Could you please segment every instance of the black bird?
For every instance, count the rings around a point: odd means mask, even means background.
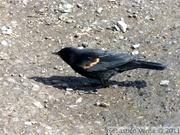
[[[75,72],[77,72],[83,76],[87,77],[88,78],[99,79],[103,87],[106,87],[106,84],[107,80],[116,74],[119,73],[129,70],[140,68],[150,69],[159,70],[163,70],[167,67],[166,66],[160,63],[152,62],[150,62],[139,60],[137,55],[135,56],[127,53],[117,52],[110,52],[97,49],[78,49],[70,47],[66,47],[61,50],[52,54],[58,54],[66,63],[70,65]]]

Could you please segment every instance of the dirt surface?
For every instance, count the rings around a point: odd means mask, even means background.
[[[100,135],[109,134],[108,127],[133,126],[166,126],[180,126],[180,31],[180,4],[179,0],[111,0],[103,0],[99,1],[91,0],[55,0],[51,1],[45,0],[1,0],[0,5],[0,83],[0,134],[27,134],[71,135],[73,134],[90,135]],[[96,93],[92,86],[81,87],[76,84],[87,84],[96,83],[96,80],[87,79],[77,74],[65,63],[58,57],[50,53],[57,51],[66,46],[96,48],[119,52],[139,53],[145,56],[144,60],[161,62],[168,65],[167,69],[163,71],[159,71],[139,69],[122,73],[115,76],[109,81],[109,87],[98,89]],[[122,19],[128,26],[126,31],[122,32],[116,23]],[[159,85],[162,80],[167,80],[165,86]],[[132,45],[136,45],[141,45],[137,48],[132,50]]]

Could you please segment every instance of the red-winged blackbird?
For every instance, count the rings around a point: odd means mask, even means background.
[[[70,65],[75,72],[77,72],[83,76],[88,77],[86,78],[91,78],[100,80],[101,83],[104,88],[106,85],[107,80],[116,74],[119,73],[129,70],[140,68],[150,69],[159,70],[163,70],[167,67],[166,66],[160,63],[141,61],[140,59],[139,61],[137,56],[131,55],[127,53],[117,52],[110,52],[97,49],[78,49],[70,47],[65,47],[67,48],[64,48],[58,52],[54,53],[55,54],[59,55],[66,63]]]

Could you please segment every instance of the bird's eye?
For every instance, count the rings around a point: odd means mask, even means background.
[[[65,56],[66,55],[63,51],[61,54],[61,56]]]

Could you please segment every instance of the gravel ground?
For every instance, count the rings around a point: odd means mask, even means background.
[[[180,51],[180,4],[179,0],[117,0],[101,0],[97,1],[93,0],[55,0],[51,1],[45,0],[0,0],[0,67],[0,134],[12,135],[17,134],[40,134],[69,135],[76,134],[87,135],[108,134],[107,127],[114,126],[166,126],[180,126]],[[168,65],[167,69],[163,71],[159,71],[139,69],[122,73],[115,76],[109,82],[109,88],[102,88],[95,92],[93,86],[82,87],[75,84],[89,84],[97,81],[84,78],[77,74],[65,63],[58,57],[50,54],[66,46],[96,48],[122,52],[139,53],[145,56],[145,60],[162,62]]]

